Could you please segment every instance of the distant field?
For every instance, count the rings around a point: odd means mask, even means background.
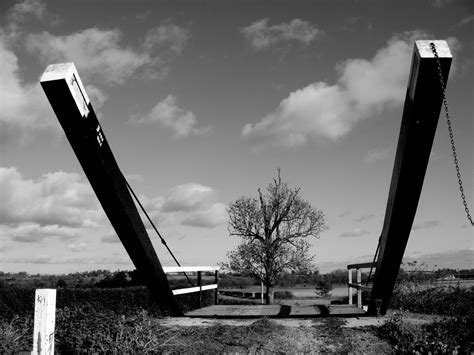
[[[295,298],[307,299],[310,298],[321,298],[318,294],[316,290],[315,286],[308,285],[307,287],[276,287],[274,291],[288,291],[292,293]],[[347,296],[347,285],[335,285],[329,293],[331,298],[339,298]],[[231,288],[236,291],[253,293],[254,292],[261,292],[261,286],[250,286],[245,288],[239,289]],[[231,289],[225,289],[230,291]],[[221,290],[224,290],[222,287]]]

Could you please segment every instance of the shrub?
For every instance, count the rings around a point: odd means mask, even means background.
[[[445,315],[450,316],[465,316],[470,314],[472,318],[474,312],[472,305],[474,302],[474,287],[468,288],[464,288],[459,286],[437,287],[427,288],[423,289],[412,284],[401,284],[395,289],[391,299],[391,308],[401,310],[406,310],[417,313]]]
[[[404,353],[429,353],[433,354],[444,353],[472,353],[474,350],[474,320],[466,317],[460,317],[450,318],[446,317],[439,321],[430,324],[419,326],[410,323],[405,320],[406,315],[403,311],[399,311],[388,317],[384,324],[379,329],[379,335],[388,339],[394,346],[397,352]]]
[[[162,316],[158,307],[152,298],[147,288],[143,287],[131,287],[127,288],[95,288],[89,289],[75,288],[57,289],[56,309],[61,309],[66,307],[87,306],[93,307],[98,313],[104,313],[111,311],[117,314],[128,315],[135,314],[141,309],[145,310],[151,315],[157,317]],[[0,319],[8,322],[12,320],[15,316],[24,317],[32,316],[34,312],[34,297],[35,289],[27,288],[8,287],[10,288],[0,288]],[[184,313],[194,309],[199,308],[199,297],[198,293],[193,293],[175,296]],[[212,305],[214,301],[214,290],[203,291],[202,298],[202,306]]]

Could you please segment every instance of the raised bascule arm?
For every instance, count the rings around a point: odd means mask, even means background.
[[[166,276],[128,189],[123,175],[116,161],[75,67],[73,63],[51,64],[46,69],[41,79],[41,85],[93,189],[105,212],[136,268],[144,277],[148,288],[163,314],[174,316],[183,316],[182,312],[174,297]]]
[[[379,311],[382,315],[386,313],[395,284],[415,216],[429,159],[443,100],[443,92],[440,80],[438,61],[431,47],[432,42],[438,55],[445,88],[448,78],[452,57],[449,47],[445,41],[431,41],[424,40],[415,42],[414,50],[396,154],[381,237],[375,275],[369,307],[369,313],[375,314]]]

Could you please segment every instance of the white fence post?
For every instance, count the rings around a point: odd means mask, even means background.
[[[362,283],[361,278],[361,270],[359,267],[357,270],[357,283],[359,287],[358,286],[357,293],[357,307],[361,308],[362,306],[362,291],[361,287],[360,287]]]
[[[35,293],[35,308],[34,325],[33,348],[32,354],[54,354],[54,342],[55,320],[56,296],[56,289],[37,289]]]
[[[348,301],[349,305],[352,305],[353,301],[352,300],[352,285],[351,287],[352,279],[352,270],[350,269],[348,269]]]

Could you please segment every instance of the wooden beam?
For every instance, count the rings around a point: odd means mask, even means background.
[[[83,169],[105,212],[136,268],[143,276],[154,299],[164,315],[181,316],[182,312],[172,293],[165,274],[137,210],[122,173],[117,163],[75,67],[73,63],[62,63],[48,66],[41,79],[41,85]]]
[[[377,313],[377,304],[380,304],[380,313],[385,314],[388,307],[415,216],[430,155],[443,99],[437,61],[429,46],[431,42],[435,44],[441,65],[445,88],[452,59],[448,44],[443,41],[416,41],[414,50],[399,137],[387,204],[376,269],[369,308],[369,313]]]
[[[371,268],[376,266],[376,263],[368,262],[365,263],[351,264],[347,266],[348,271],[350,269],[368,268]]]
[[[216,289],[218,288],[218,284],[210,284],[212,285],[197,286],[186,288],[181,289],[177,289],[172,291],[174,295],[177,295],[191,293],[209,290]]]
[[[163,269],[165,273],[170,273],[191,272],[196,272],[201,271],[206,272],[214,272],[219,270],[220,268],[217,266],[170,266],[164,266]]]

